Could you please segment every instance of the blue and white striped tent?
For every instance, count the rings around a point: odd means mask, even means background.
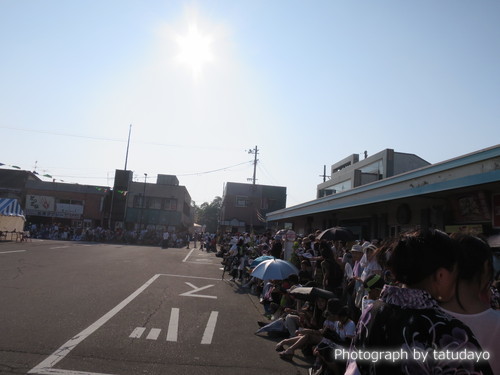
[[[0,198],[0,215],[7,216],[13,216],[24,217],[24,213],[21,207],[16,199]]]

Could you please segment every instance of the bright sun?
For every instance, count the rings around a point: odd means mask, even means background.
[[[214,60],[211,48],[211,45],[213,41],[211,36],[202,34],[198,29],[197,25],[193,24],[189,26],[188,33],[183,36],[177,35],[176,40],[177,44],[179,45],[180,51],[177,57],[178,61],[187,65],[191,70],[194,78],[196,78],[200,75],[202,68],[205,64],[213,61]]]

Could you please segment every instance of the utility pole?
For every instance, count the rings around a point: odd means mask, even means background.
[[[124,170],[127,170],[128,155],[129,151],[129,147],[130,139],[131,129],[132,125],[130,123],[128,138],[126,154],[125,165]]]
[[[138,231],[141,232],[141,229],[143,220],[143,216],[146,200],[146,191],[147,177],[147,173],[144,173],[144,184],[142,200],[141,205],[140,219]]]
[[[328,177],[326,174],[326,165],[324,165],[324,170],[323,175],[320,175],[320,177],[323,177],[323,182],[326,182],[326,178]]]
[[[255,146],[255,149],[252,149],[248,150],[249,155],[250,154],[254,154],[254,168],[252,182],[254,186],[256,182],[256,168],[258,160],[257,158],[258,152],[258,148],[259,147]]]

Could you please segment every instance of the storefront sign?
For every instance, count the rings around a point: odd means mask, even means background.
[[[55,197],[46,196],[32,195],[27,195],[26,200],[26,210],[29,216],[29,210],[44,211],[48,212],[49,211],[55,211]]]
[[[69,204],[57,203],[56,206],[56,212],[59,213],[69,214],[78,215],[82,215],[83,213],[83,206],[81,205]]]
[[[453,202],[453,205],[455,213],[455,219],[457,223],[462,223],[467,224],[475,222],[489,222],[491,219],[491,212],[486,198],[484,192],[476,192],[466,193],[455,198]]]
[[[61,218],[72,219],[76,219],[78,220],[82,218],[82,215],[73,213],[63,212],[45,211],[39,210],[27,209],[26,211],[26,215],[29,216],[39,216],[46,217]]]

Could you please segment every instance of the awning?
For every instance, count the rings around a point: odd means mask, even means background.
[[[0,198],[0,215],[7,216],[17,216],[24,217],[24,213],[21,207],[16,199]]]

